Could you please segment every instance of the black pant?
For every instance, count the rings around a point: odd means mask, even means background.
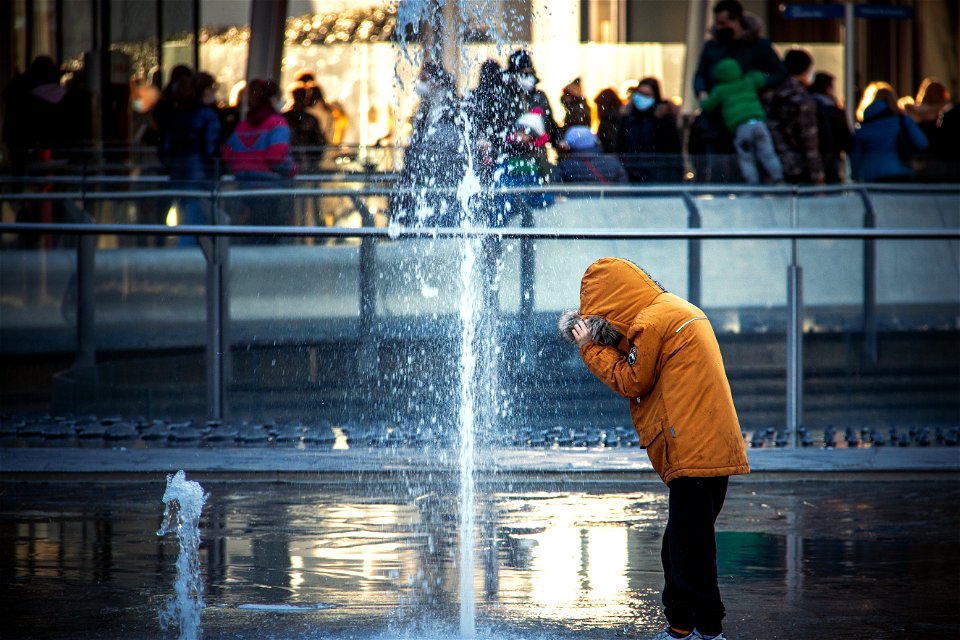
[[[714,523],[722,508],[728,484],[728,476],[702,478],[682,477],[669,482],[669,512],[661,554],[665,578],[662,600],[665,607],[665,615],[671,627],[688,630],[696,628],[703,634],[716,635],[722,632],[722,621],[725,612],[718,586]]]

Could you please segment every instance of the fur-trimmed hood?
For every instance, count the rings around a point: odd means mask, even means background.
[[[616,346],[623,337],[612,324],[600,316],[587,316],[583,318],[593,340],[602,344]],[[571,343],[576,343],[571,331],[581,318],[578,310],[569,310],[562,313],[557,324],[558,331],[562,338]]]
[[[580,299],[580,315],[585,317],[590,316],[598,316],[610,322],[619,334],[625,335],[639,312],[652,304],[657,297],[667,291],[641,268],[628,260],[620,258],[601,258],[589,266],[581,280]]]

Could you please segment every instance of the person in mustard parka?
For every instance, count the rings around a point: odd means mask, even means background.
[[[746,451],[717,339],[705,313],[693,304],[667,291],[636,264],[621,258],[601,258],[588,267],[581,282],[579,311],[567,311],[557,324],[562,335],[579,346],[580,356],[589,370],[613,390],[628,399],[634,426],[656,472],[669,488],[669,512],[661,552],[665,578],[662,598],[669,627],[654,638],[722,639],[724,608],[718,587],[714,525],[725,498],[729,476],[750,473]]]

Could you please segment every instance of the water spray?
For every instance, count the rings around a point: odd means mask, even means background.
[[[156,534],[161,537],[175,530],[180,548],[176,563],[177,570],[174,587],[174,596],[169,598],[159,614],[161,628],[165,631],[173,624],[179,628],[178,640],[197,640],[201,634],[201,612],[204,607],[203,598],[203,584],[200,572],[199,547],[200,541],[199,523],[201,512],[207,497],[199,483],[186,480],[185,472],[181,470],[172,476],[168,475],[166,489],[162,499],[165,505],[162,524]]]

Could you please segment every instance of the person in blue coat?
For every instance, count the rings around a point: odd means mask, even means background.
[[[898,105],[895,93],[888,83],[874,82],[867,87],[857,112],[859,124],[855,133],[851,153],[851,173],[854,180],[861,182],[878,182],[907,181],[913,179],[913,171],[908,162],[908,157],[911,152],[924,151],[928,148],[928,140],[913,120],[902,113]]]
[[[212,76],[202,71],[181,81],[174,93],[175,101],[168,127],[163,133],[160,143],[159,153],[169,172],[171,188],[191,190],[211,190],[215,176],[220,134],[220,121],[213,107],[215,98],[216,82]],[[201,203],[196,197],[181,198],[179,225],[200,225],[208,222]],[[196,236],[179,236],[177,246],[195,246],[198,242]]]
[[[627,175],[616,155],[603,153],[599,140],[591,131],[589,126],[576,125],[569,128],[563,139],[571,150],[561,155],[558,163],[557,170],[561,182],[585,184],[607,184],[627,182]]]

